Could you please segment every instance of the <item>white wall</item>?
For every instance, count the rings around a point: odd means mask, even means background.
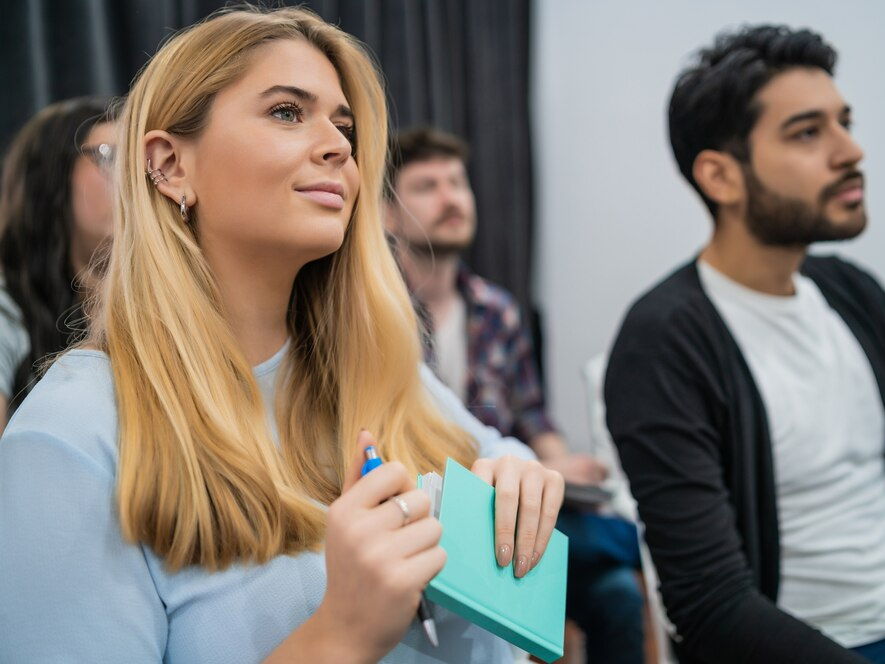
[[[578,370],[589,357],[607,349],[630,302],[654,282],[695,253],[705,242],[711,226],[705,209],[676,169],[666,136],[666,106],[674,79],[697,47],[708,45],[717,31],[746,23],[775,22],[818,30],[839,50],[836,83],[854,111],[855,134],[868,155],[864,162],[870,227],[858,240],[817,249],[842,253],[864,264],[885,281],[885,45],[885,3],[874,0],[815,1],[811,0],[751,0],[719,2],[696,0],[537,0],[533,26],[533,121],[537,194],[536,299],[544,315],[546,364],[551,411],[575,448],[588,444],[584,392]]]

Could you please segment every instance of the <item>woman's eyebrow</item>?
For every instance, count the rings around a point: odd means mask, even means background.
[[[260,97],[265,97],[272,96],[278,93],[284,92],[296,97],[300,100],[306,102],[315,103],[318,99],[316,95],[299,87],[283,85],[274,85],[261,93]]]
[[[301,101],[307,103],[316,103],[318,100],[318,96],[311,92],[295,86],[283,85],[274,85],[262,92],[260,97],[268,97],[280,93],[286,93],[295,97]],[[355,118],[352,111],[347,105],[343,104],[338,106],[334,114],[343,116],[349,119]]]

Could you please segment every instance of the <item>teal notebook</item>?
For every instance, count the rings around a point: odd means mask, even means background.
[[[463,617],[547,662],[551,662],[563,656],[568,538],[555,529],[544,555],[537,566],[521,579],[514,578],[512,565],[501,569],[497,564],[494,553],[494,489],[480,478],[449,458],[445,472],[439,517],[443,527],[441,545],[448,555],[446,565],[427,587],[425,592],[428,599]]]

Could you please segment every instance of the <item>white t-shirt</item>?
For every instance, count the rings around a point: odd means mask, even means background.
[[[731,331],[747,362],[765,406],[772,443],[779,521],[781,553],[779,607],[815,627],[848,648],[885,638],[885,414],[873,371],[863,349],[842,318],[830,307],[814,282],[799,274],[794,275],[795,295],[786,297],[768,295],[743,287],[700,260],[698,266],[702,286]]]
[[[466,398],[468,364],[467,351],[467,334],[466,303],[459,294],[444,319],[436,324],[433,336],[437,365],[436,369],[439,377],[445,385],[455,392],[462,401]]]

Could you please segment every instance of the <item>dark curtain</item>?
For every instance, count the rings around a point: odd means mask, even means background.
[[[375,54],[387,80],[393,128],[430,124],[464,137],[472,146],[470,173],[476,194],[479,219],[477,238],[466,260],[480,273],[512,290],[524,306],[529,306],[532,199],[528,104],[529,36],[530,0],[317,0],[300,3],[365,42]],[[216,0],[2,0],[0,80],[4,103],[0,104],[0,145],[4,150],[15,131],[35,112],[52,101],[87,94],[123,95],[132,79],[161,42],[177,29],[196,21],[226,3]]]

